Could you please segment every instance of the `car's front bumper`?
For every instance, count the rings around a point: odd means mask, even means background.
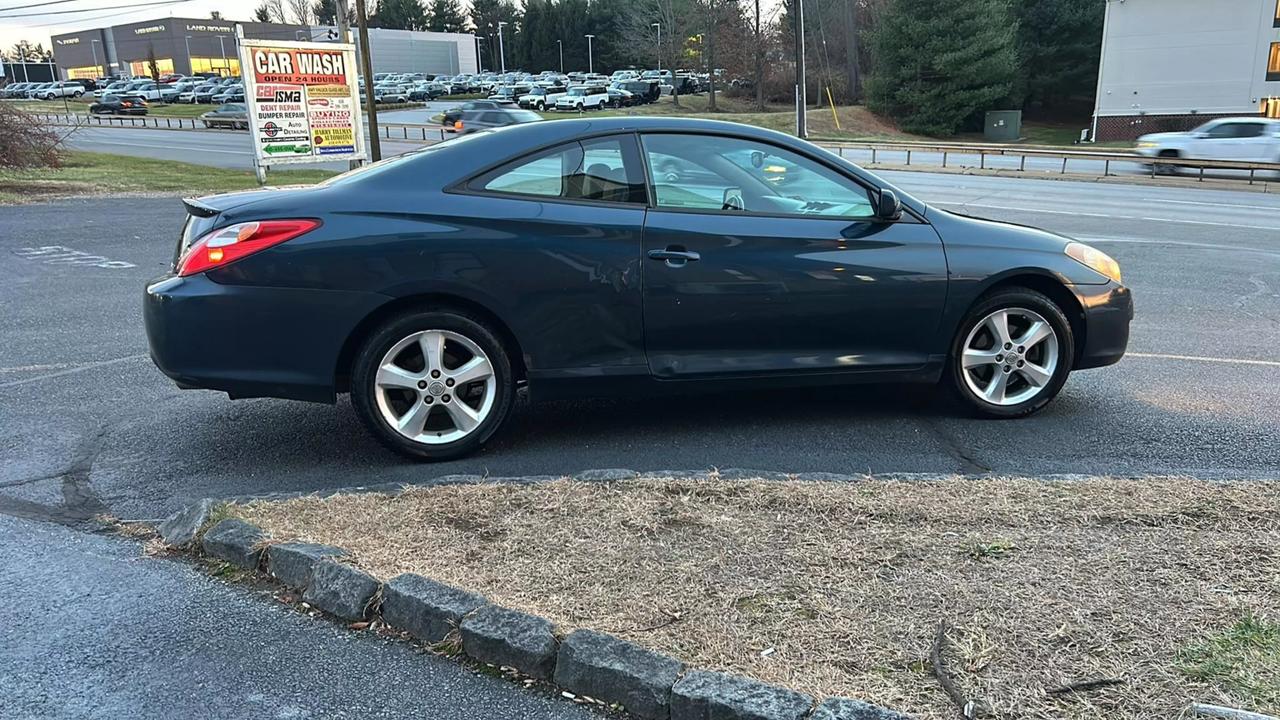
[[[220,390],[235,398],[264,396],[323,402],[334,401],[339,360],[345,344],[361,321],[389,298],[378,294],[220,284],[204,274],[185,277],[166,275],[147,284],[144,299],[144,320],[152,358],[157,367],[181,387]]]
[[[1075,369],[1086,369],[1114,364],[1122,358],[1127,348],[1130,331],[1130,324],[1134,316],[1134,305],[1131,291],[1126,287],[1117,283],[1110,282],[1104,285],[1076,285],[1072,288],[1084,311],[1083,338],[1077,338],[1077,342],[1082,344],[1076,358]]]

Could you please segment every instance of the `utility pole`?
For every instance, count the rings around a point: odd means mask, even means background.
[[[368,38],[366,6],[365,0],[356,0],[358,26],[361,61],[365,78],[365,91],[370,138],[370,155],[373,162],[378,162],[381,158],[380,141],[378,136],[376,103],[374,93],[373,73],[371,61],[371,50]]]
[[[503,34],[502,29],[507,23],[504,21],[499,21],[498,26],[498,31],[500,54],[500,63],[501,71],[504,75],[506,73],[505,62],[505,53],[503,41]]]
[[[797,10],[795,34],[796,68],[796,133],[799,138],[807,138],[806,118],[807,101],[806,90],[805,48],[804,37],[804,15],[803,0],[797,0],[796,5]]]
[[[349,22],[349,8],[347,0],[337,0],[336,5],[337,12],[336,23],[338,27],[338,41],[345,44],[351,42]],[[353,170],[361,166],[362,160],[350,160],[348,168]]]
[[[661,63],[661,26],[660,22],[651,23],[657,30],[656,51],[657,49],[657,69],[660,73],[662,68]]]
[[[589,74],[594,74],[593,64],[592,45],[592,40],[597,36],[590,34],[584,36],[588,41]]]
[[[563,44],[562,40],[557,40],[558,45],[559,49],[559,70],[562,75],[564,73],[563,50]]]

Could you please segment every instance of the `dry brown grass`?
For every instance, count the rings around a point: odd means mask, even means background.
[[[1276,691],[1241,692],[1243,685],[1181,668],[1178,654],[1251,616],[1274,624],[1280,611],[1280,483],[1212,483],[1187,479],[1046,481],[1011,479],[834,483],[718,480],[641,480],[607,484],[561,481],[532,485],[462,485],[409,490],[397,496],[363,494],[254,503],[231,511],[261,525],[272,537],[334,543],[352,551],[355,563],[384,578],[412,571],[482,593],[498,603],[550,617],[564,630],[585,626],[619,635],[702,666],[742,673],[818,695],[850,695],[931,718],[956,716],[928,669],[927,656],[940,620],[951,622],[947,660],[960,688],[1005,718],[1172,718],[1193,699],[1275,712]],[[1080,694],[1048,695],[1046,689],[1093,678],[1123,678],[1124,684]]]

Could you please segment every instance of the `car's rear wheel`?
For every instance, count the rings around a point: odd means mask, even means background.
[[[513,403],[515,389],[510,361],[497,335],[482,322],[463,313],[448,311],[417,311],[394,317],[371,335],[357,354],[351,381],[351,399],[362,420],[378,440],[390,448],[411,458],[434,461],[453,459],[471,453],[484,444],[505,420]]]
[[[1074,339],[1069,321],[1058,306],[1047,295],[1025,288],[1007,288],[987,295],[974,305],[961,324],[951,349],[947,378],[952,390],[966,407],[982,416],[1000,418],[1024,417],[1042,409],[1059,393],[1070,371],[1074,352]]]

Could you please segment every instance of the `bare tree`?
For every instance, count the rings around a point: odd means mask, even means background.
[[[285,9],[283,0],[265,0],[265,3],[271,16],[271,21],[277,23],[286,23]]]
[[[311,0],[288,0],[288,7],[291,12],[296,23],[302,25],[312,25],[313,9]]]

